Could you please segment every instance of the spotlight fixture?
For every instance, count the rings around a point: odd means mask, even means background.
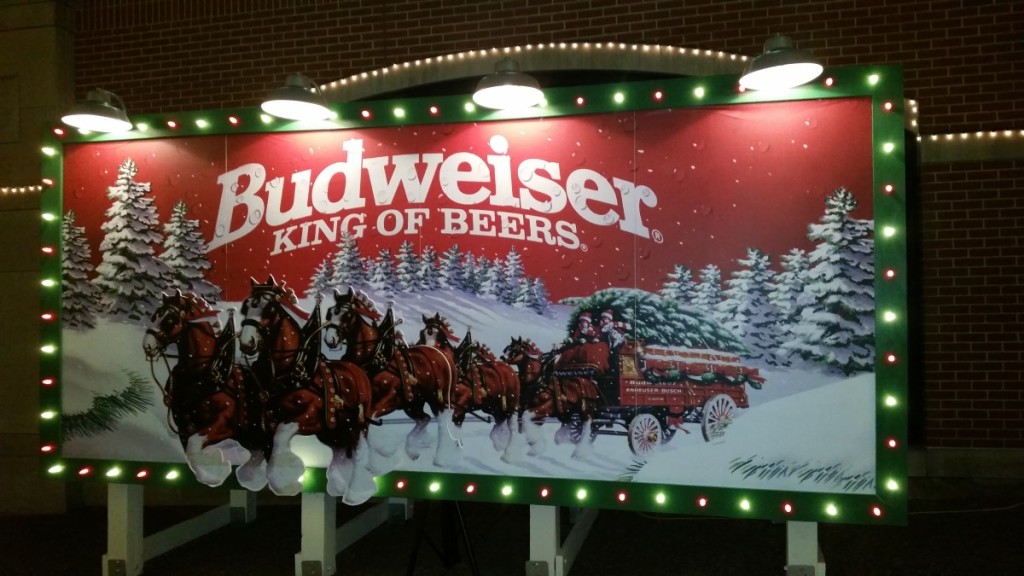
[[[810,53],[794,49],[789,37],[777,35],[768,39],[764,45],[764,52],[751,61],[740,80],[740,84],[744,89],[753,90],[787,89],[802,85],[818,77],[823,72],[823,67],[815,61]]]
[[[331,117],[331,112],[322,93],[317,85],[307,77],[301,74],[292,74],[287,77],[284,86],[274,89],[261,105],[262,111],[277,117],[293,120],[323,120]]]
[[[483,107],[502,110],[533,107],[541,103],[544,97],[537,81],[532,77],[521,72],[518,62],[509,58],[504,58],[495,65],[495,72],[481,79],[472,98],[476,104]]]
[[[68,113],[61,118],[62,122],[73,127],[93,132],[122,132],[131,130],[132,125],[126,113],[125,105],[122,99],[112,92],[101,89],[95,89],[88,92],[85,101],[74,105]]]

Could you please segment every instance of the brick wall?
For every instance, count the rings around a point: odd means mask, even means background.
[[[1021,385],[1021,375],[1024,370],[1024,251],[1024,161],[947,163],[927,165],[922,175],[921,220],[922,311],[924,319],[923,379],[925,387],[925,431],[929,445],[955,447],[1003,447],[1024,448],[1024,389]]]
[[[104,87],[120,94],[134,113],[254,106],[289,73],[300,71],[322,83],[395,63],[459,51],[531,43],[590,41],[660,44],[757,55],[765,38],[778,33],[791,36],[799,48],[814,52],[827,66],[896,63],[904,67],[906,95],[920,102],[920,128],[922,135],[1024,128],[1024,2],[1001,0],[690,1],[666,0],[427,1],[217,0],[92,0],[81,4],[76,25],[76,89],[81,98],[89,88]],[[957,162],[922,166],[918,215],[921,277],[910,299],[919,299],[920,321],[912,333],[921,335],[912,384],[919,394],[917,426],[930,447],[1024,447],[1020,377],[1024,362],[1021,340],[1022,287],[1020,254],[1024,176],[1017,160],[995,163]]]

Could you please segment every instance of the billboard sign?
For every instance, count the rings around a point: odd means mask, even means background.
[[[838,70],[826,84],[801,89],[785,98],[735,92],[734,78],[687,79],[550,91],[547,107],[525,115],[465,109],[458,98],[345,105],[337,119],[317,125],[264,120],[252,109],[144,119],[147,129],[124,137],[53,134],[43,242],[61,249],[43,267],[61,280],[43,299],[61,321],[43,326],[52,347],[43,359],[43,404],[53,408],[43,423],[48,475],[144,482],[163,479],[291,494],[323,490],[353,505],[381,495],[561,504],[822,521],[903,521],[905,376],[902,121],[899,70]]]

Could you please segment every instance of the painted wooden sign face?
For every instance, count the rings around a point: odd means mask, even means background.
[[[853,97],[614,111],[595,114],[258,133],[190,134],[131,140],[66,142],[63,146],[61,381],[66,460],[120,462],[124,468],[173,467],[202,484],[267,488],[282,495],[322,489],[354,505],[376,495],[422,490],[427,497],[511,497],[547,501],[553,493],[615,492],[604,505],[623,505],[632,489],[649,501],[629,505],[652,510],[665,504],[664,488],[704,494],[829,494],[868,503],[879,486],[876,210],[878,187],[876,97]]]

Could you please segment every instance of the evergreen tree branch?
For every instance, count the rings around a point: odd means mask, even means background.
[[[91,407],[87,411],[64,415],[61,424],[62,441],[67,442],[73,439],[90,437],[116,429],[118,421],[130,415],[142,412],[153,405],[150,389],[145,378],[133,371],[125,370],[129,385],[122,390],[114,393],[94,396]]]

